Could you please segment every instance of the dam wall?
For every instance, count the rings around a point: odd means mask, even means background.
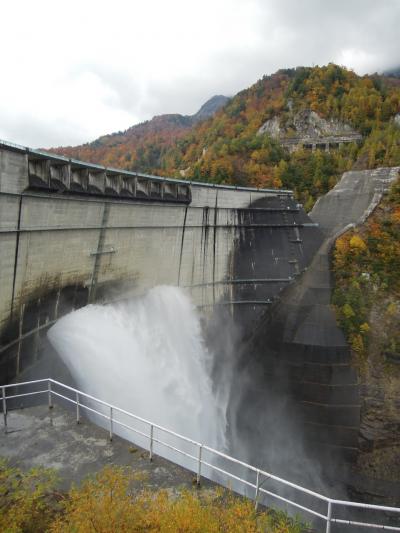
[[[279,295],[307,266],[318,244],[319,230],[293,198],[291,191],[246,189],[175,180],[98,166],[2,142],[0,148],[0,371],[4,382],[15,378],[40,355],[41,338],[48,327],[64,314],[89,302],[108,302],[142,294],[155,285],[169,284],[185,287],[191,294],[194,303],[206,312],[221,304],[247,324],[252,324]]]

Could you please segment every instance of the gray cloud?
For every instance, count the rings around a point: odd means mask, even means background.
[[[54,24],[51,0],[37,0],[34,7],[29,0],[23,0],[17,5],[2,6],[4,29],[0,35],[0,46],[9,52],[2,57],[2,82],[0,86],[0,136],[9,140],[35,146],[49,146],[80,143],[91,140],[102,134],[123,129],[161,113],[193,113],[213,94],[231,95],[255,82],[259,78],[280,68],[335,62],[345,65],[360,73],[378,71],[400,64],[398,29],[400,25],[400,3],[396,0],[337,0],[333,3],[314,0],[204,0],[200,3],[180,0],[150,0],[146,4],[127,0],[114,0],[112,7],[104,0],[71,1],[65,4],[65,14]]]

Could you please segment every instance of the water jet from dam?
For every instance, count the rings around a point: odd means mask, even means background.
[[[316,466],[306,461],[299,424],[290,415],[285,401],[279,401],[270,384],[267,388],[247,369],[237,366],[238,334],[228,317],[220,312],[215,313],[208,327],[202,328],[200,315],[186,291],[174,286],[157,286],[142,296],[116,304],[88,305],[61,318],[48,332],[48,338],[70,373],[77,387],[91,395],[215,449],[233,454],[240,459],[275,472],[282,472],[299,481],[306,480],[324,486]],[[115,432],[147,450],[148,440],[115,425]],[[155,451],[187,467],[193,467],[192,462],[156,445]],[[108,428],[108,422],[91,415],[96,423]],[[238,427],[237,418],[246,420],[246,427]],[[171,445],[179,444],[173,437],[167,437]],[[246,476],[246,472],[235,469],[236,474]],[[140,432],[145,429],[139,424],[133,424]],[[132,420],[122,418],[121,422],[132,424]],[[194,454],[189,444],[184,451]],[[302,458],[301,467],[293,457]],[[215,474],[207,470],[209,476],[215,479]],[[234,486],[240,492],[244,487]]]
[[[228,397],[228,380],[215,390],[212,385],[213,354],[205,345],[202,335],[199,314],[184,290],[170,286],[159,286],[150,290],[145,296],[114,305],[90,305],[64,316],[49,330],[48,337],[70,372],[78,388],[176,432],[221,450],[226,450],[226,416]]]

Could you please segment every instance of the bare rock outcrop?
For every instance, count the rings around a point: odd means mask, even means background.
[[[276,139],[283,145],[293,150],[300,147],[313,149],[322,147],[328,150],[333,146],[337,147],[340,143],[356,142],[361,140],[362,136],[349,125],[332,118],[328,120],[321,117],[315,112],[311,110],[304,110],[296,113],[291,113],[288,119],[284,121],[278,116],[273,117],[264,123],[258,131],[258,135],[267,134]]]

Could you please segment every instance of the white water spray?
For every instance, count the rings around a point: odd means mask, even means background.
[[[89,305],[62,318],[48,331],[49,339],[63,360],[79,388],[85,392],[181,434],[220,450],[225,449],[226,412],[229,392],[220,389],[214,394],[211,377],[213,355],[205,346],[202,336],[199,315],[185,292],[177,287],[160,286],[151,290],[142,298],[118,305]]]

